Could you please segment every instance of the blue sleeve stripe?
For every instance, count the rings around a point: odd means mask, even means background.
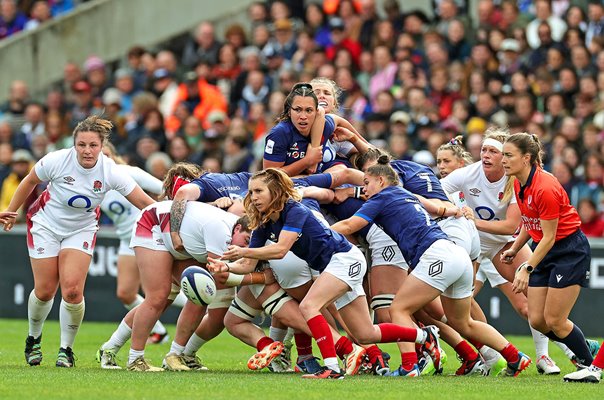
[[[294,232],[299,233],[301,232],[301,228],[297,228],[289,226],[283,226],[282,230],[290,231]]]
[[[372,218],[369,217],[361,213],[356,212],[353,216],[356,216],[361,218],[369,222],[373,222]]]

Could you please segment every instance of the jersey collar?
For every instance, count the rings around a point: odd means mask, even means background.
[[[518,195],[518,196],[520,200],[524,200],[524,193],[525,189],[531,185],[534,176],[536,171],[537,166],[533,165],[529,174],[527,181],[525,185],[520,185],[520,191]]]

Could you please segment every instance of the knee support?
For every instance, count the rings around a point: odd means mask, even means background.
[[[385,309],[390,307],[392,303],[395,296],[394,294],[381,294],[373,297],[370,305],[371,309],[375,311],[381,309]]]
[[[209,304],[207,308],[210,309],[228,308],[235,297],[236,293],[236,287],[221,289],[217,290],[216,295],[213,301]]]
[[[248,321],[251,321],[262,313],[262,310],[258,310],[248,305],[239,298],[233,299],[228,311],[238,317]]]
[[[276,313],[281,309],[283,305],[293,299],[282,289],[280,289],[272,295],[261,304],[265,312],[272,317]]]

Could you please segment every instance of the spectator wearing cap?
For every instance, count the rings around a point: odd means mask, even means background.
[[[22,180],[26,177],[33,166],[34,158],[28,150],[22,149],[18,149],[12,153],[10,174],[3,180],[0,192],[0,208],[6,210],[14,194]],[[33,194],[36,199],[36,193],[32,193],[28,198],[24,204],[18,211],[20,215],[17,220],[23,221],[24,213],[23,211],[27,209],[25,204],[31,204],[32,196]]]
[[[107,75],[106,66],[103,60],[99,56],[93,55],[87,58],[84,64],[84,69],[87,82],[90,84],[93,97],[100,98],[107,87],[109,87],[109,80]]]
[[[168,131],[176,132],[180,127],[180,120],[174,116],[174,111],[180,103],[184,103],[195,117],[199,119],[204,129],[210,128],[207,117],[211,111],[218,110],[227,112],[227,104],[226,99],[217,87],[208,83],[205,78],[201,78],[194,72],[190,72],[185,75],[185,82],[179,85],[175,107],[167,121],[166,126]]]
[[[407,112],[403,111],[396,111],[392,113],[389,119],[390,123],[390,130],[391,136],[408,136],[408,128],[411,121],[411,118]]]
[[[224,111],[216,110],[211,112],[208,116],[208,121],[210,125],[210,129],[215,130],[222,139],[226,136],[228,129],[229,123],[227,114]]]
[[[330,18],[329,24],[331,35],[330,34],[331,44],[325,49],[325,53],[329,61],[333,61],[339,49],[346,49],[350,54],[353,60],[355,67],[359,67],[359,60],[362,49],[360,43],[346,36],[344,21],[338,17]]]
[[[292,22],[288,19],[277,19],[272,26],[272,35],[268,42],[263,49],[263,53],[266,55],[271,54],[280,56],[287,60],[291,60],[297,49],[295,34]]]
[[[0,0],[0,39],[10,36],[24,29],[24,27],[27,21],[27,17],[17,8],[16,0]]]
[[[522,69],[522,65],[520,55],[520,51],[521,51],[519,42],[515,39],[506,38],[502,41],[499,49],[498,56],[500,63],[499,62],[498,72],[502,75],[510,75]]]
[[[171,73],[166,69],[161,68],[155,70],[152,77],[153,92],[158,98],[158,107],[165,118],[169,116],[174,108],[177,99],[178,91],[178,83],[175,82]]]
[[[135,95],[140,92],[135,87],[133,72],[130,68],[121,68],[115,71],[114,77],[115,83],[115,87],[119,92],[121,96],[121,102],[120,104],[123,114],[129,114],[132,110],[132,101]]]
[[[551,8],[551,0],[535,0],[535,12],[536,16],[534,20],[529,23],[526,28],[526,35],[528,43],[531,48],[536,49],[540,47],[542,38],[538,31],[541,23],[546,22],[549,26],[551,30],[551,36],[553,40],[558,42],[561,41],[567,29],[566,23],[559,17],[553,14]]]
[[[185,46],[183,53],[182,62],[185,67],[192,68],[202,60],[207,62],[211,65],[215,65],[218,61],[218,54],[221,44],[216,38],[214,28],[210,22],[204,21],[198,25],[194,32],[194,36],[189,39]]]

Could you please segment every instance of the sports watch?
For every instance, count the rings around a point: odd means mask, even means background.
[[[526,270],[529,274],[533,272],[534,271],[534,267],[532,265],[526,264],[525,263],[525,268]]]

